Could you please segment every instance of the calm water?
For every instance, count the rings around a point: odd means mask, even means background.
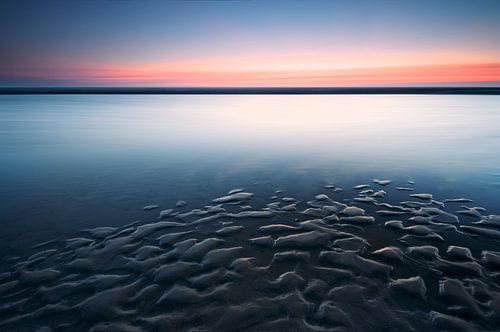
[[[437,198],[469,197],[492,213],[500,213],[500,96],[437,96],[413,95],[273,96],[83,96],[64,95],[60,96],[0,96],[0,146],[1,252],[15,253],[18,249],[89,227],[121,225],[153,216],[141,210],[144,205],[157,204],[165,208],[173,206],[180,199],[187,201],[190,207],[197,207],[235,187],[241,187],[270,196],[277,188],[293,194],[309,195],[317,193],[326,182],[349,188],[355,184],[370,182],[372,178],[388,178],[401,185],[413,179],[419,191],[433,193]]]
[[[338,329],[349,331],[413,331],[498,330],[500,323],[500,230],[500,96],[347,96],[0,96],[0,330],[10,331],[124,331],[194,330],[199,331],[312,331]],[[158,209],[144,210],[146,205],[158,205]]]

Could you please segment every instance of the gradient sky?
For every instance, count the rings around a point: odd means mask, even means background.
[[[196,0],[190,1],[162,0],[31,0],[0,0],[0,86],[307,86],[379,86],[394,85],[407,86],[430,85],[500,86],[500,0],[305,0],[301,1],[259,0]]]

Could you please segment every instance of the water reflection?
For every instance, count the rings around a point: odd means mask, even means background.
[[[376,162],[408,162],[438,166],[473,167],[481,166],[490,167],[498,163],[500,156],[491,153],[500,140],[498,128],[500,98],[495,96],[303,96],[58,96],[2,97],[2,111],[0,115],[1,144],[3,149],[14,149],[19,153],[46,147],[59,153],[71,153],[75,144],[77,154],[85,153],[85,147],[103,151],[120,151],[126,154],[126,149],[156,149],[164,153],[181,150],[193,153],[210,151],[214,154],[241,152],[295,156],[334,160],[343,159]]]
[[[0,142],[2,162],[0,166],[3,224],[2,239],[45,226],[44,231],[57,233],[74,231],[87,225],[124,224],[142,216],[140,206],[157,201],[174,202],[181,198],[201,204],[232,187],[267,183],[261,190],[271,192],[278,187],[292,191],[302,191],[302,196],[315,194],[325,182],[336,181],[346,186],[375,177],[404,181],[415,178],[423,190],[457,196],[468,195],[487,207],[496,207],[500,180],[500,154],[496,153],[500,146],[500,96],[493,96],[329,95],[195,96],[116,96],[2,96],[0,100]]]

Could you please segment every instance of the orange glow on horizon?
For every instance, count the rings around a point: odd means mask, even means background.
[[[41,72],[25,76],[31,78],[54,79],[81,82],[85,84],[103,85],[160,86],[198,86],[202,87],[210,86],[354,86],[455,83],[468,82],[500,82],[500,62],[479,63],[419,65],[400,65],[373,67],[359,67],[345,68],[342,63],[337,63],[337,67],[328,66],[324,63],[318,63],[305,68],[301,67],[299,62],[295,63],[288,62],[283,64],[261,68],[257,64],[249,65],[229,61],[225,64],[219,60],[203,66],[199,63],[162,64],[128,65],[113,65],[102,68],[96,67],[74,70],[67,68],[52,71],[48,74]],[[25,75],[17,73],[17,78]]]

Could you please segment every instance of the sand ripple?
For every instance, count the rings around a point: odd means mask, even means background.
[[[463,206],[457,211],[457,203],[471,203],[467,198],[444,198],[440,200],[427,193],[404,193],[414,188],[391,186],[392,181],[375,179],[371,182],[387,190],[373,190],[366,184],[350,186],[355,196],[349,199],[336,199],[344,191],[333,185],[327,185],[330,195],[319,193],[313,197],[283,197],[281,191],[275,191],[271,202],[261,209],[251,208],[258,195],[236,188],[211,201],[216,204],[186,211],[186,203],[180,200],[174,208],[161,210],[157,219],[116,228],[104,227],[84,230],[65,240],[54,240],[38,245],[28,257],[10,259],[11,264],[0,276],[0,330],[7,331],[218,331],[467,331],[500,329],[500,253],[494,250],[498,248],[500,216],[486,213],[484,208]],[[395,193],[407,196],[401,203],[390,199]],[[149,204],[143,208],[148,211],[160,208]]]

